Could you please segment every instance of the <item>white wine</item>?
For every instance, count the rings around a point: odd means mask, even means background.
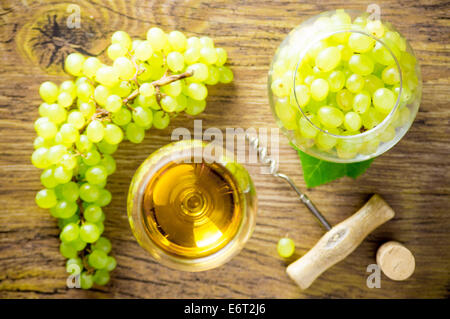
[[[130,188],[128,199],[128,216],[133,233],[141,246],[147,250],[153,257],[162,263],[173,268],[189,271],[201,271],[216,267],[224,263],[241,250],[253,231],[256,214],[256,194],[250,176],[243,166],[235,162],[232,156],[221,155],[226,151],[215,145],[196,140],[176,142],[163,147],[148,157],[134,175]]]
[[[142,209],[147,233],[153,242],[168,253],[190,258],[204,257],[220,250],[234,237],[240,225],[242,217],[242,205],[235,180],[228,170],[216,163],[203,163],[181,163],[169,162],[158,170],[151,178],[144,193]]]

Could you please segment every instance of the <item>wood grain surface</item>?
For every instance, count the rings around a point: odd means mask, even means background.
[[[104,57],[107,40],[114,30],[124,29],[134,36],[143,36],[148,28],[155,25],[167,30],[178,29],[190,35],[208,35],[228,51],[230,65],[235,75],[234,84],[211,87],[206,111],[200,115],[204,128],[211,127],[276,127],[269,108],[266,87],[268,69],[275,50],[289,31],[304,20],[322,11],[345,7],[364,11],[370,2],[363,1],[233,0],[138,0],[22,1],[0,0],[0,298],[317,298],[448,298],[450,289],[450,140],[449,121],[450,3],[444,0],[378,1],[383,19],[391,22],[410,42],[420,60],[423,77],[423,99],[417,118],[407,135],[391,150],[377,159],[364,175],[356,180],[345,178],[307,191],[333,225],[347,218],[367,201],[372,193],[378,193],[396,210],[396,216],[369,236],[354,253],[325,273],[307,290],[301,291],[285,274],[286,263],[277,256],[276,245],[279,238],[287,234],[296,242],[298,255],[302,255],[318,241],[324,232],[286,184],[268,175],[260,174],[259,165],[248,165],[257,190],[259,207],[256,227],[253,235],[242,252],[226,265],[206,272],[188,273],[168,269],[154,261],[136,242],[131,232],[126,215],[126,199],[129,183],[135,170],[150,153],[169,142],[171,131],[180,125],[193,129],[193,117],[179,116],[164,131],[150,130],[143,143],[137,146],[124,141],[115,155],[118,162],[118,171],[109,178],[108,187],[113,192],[113,201],[106,209],[105,234],[111,239],[118,266],[107,286],[86,291],[66,288],[65,262],[58,250],[59,243],[57,223],[47,210],[39,209],[34,202],[35,193],[41,188],[38,171],[30,163],[34,135],[33,122],[38,115],[39,85],[44,80],[62,81],[61,66],[64,55],[75,50]],[[366,287],[367,265],[374,263],[377,247],[389,240],[399,241],[412,251],[416,259],[416,272],[405,282],[395,282],[382,275],[381,288]],[[299,159],[284,136],[280,136],[280,169],[294,179],[301,188],[305,188]],[[64,28],[71,2],[81,7],[81,29]]]

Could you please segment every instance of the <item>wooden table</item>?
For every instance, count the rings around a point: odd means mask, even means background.
[[[285,274],[286,264],[277,256],[276,245],[279,238],[287,234],[295,241],[299,255],[304,254],[324,232],[286,184],[268,175],[261,175],[257,165],[248,166],[258,192],[259,208],[256,229],[244,250],[230,262],[220,268],[200,273],[188,273],[171,270],[155,262],[136,242],[130,230],[126,213],[126,199],[129,183],[136,168],[150,153],[169,142],[171,131],[180,125],[193,129],[193,117],[179,116],[163,131],[152,129],[139,147],[125,141],[115,155],[119,170],[110,177],[108,188],[113,192],[113,201],[106,209],[106,236],[111,239],[118,264],[107,287],[87,291],[66,288],[65,260],[60,255],[57,223],[47,210],[39,209],[34,202],[35,192],[40,189],[39,172],[30,163],[34,133],[33,122],[38,115],[39,83],[46,80],[61,81],[61,57],[78,47],[92,54],[100,54],[113,30],[124,29],[134,36],[143,36],[149,27],[157,25],[167,30],[178,29],[190,35],[208,35],[228,50],[230,65],[236,76],[232,85],[223,85],[211,88],[206,111],[200,117],[204,127],[276,127],[269,108],[266,86],[268,68],[276,48],[291,29],[307,18],[320,12],[347,6],[352,9],[366,10],[367,1],[330,1],[226,0],[214,1],[186,0],[130,1],[74,0],[81,10],[81,28],[69,30],[64,27],[68,7],[60,1],[23,1],[3,0],[0,11],[1,50],[0,109],[0,298],[7,298],[142,298],[310,298],[387,298],[448,297],[450,284],[450,236],[449,201],[450,197],[449,62],[450,11],[448,2],[435,0],[403,1],[379,1],[382,18],[392,22],[409,40],[420,61],[423,75],[423,96],[420,110],[412,128],[397,146],[376,160],[366,173],[356,180],[345,178],[307,191],[333,225],[351,215],[374,193],[380,193],[397,213],[396,218],[374,231],[351,256],[328,271],[306,291],[301,291]],[[393,282],[383,275],[380,289],[368,289],[366,267],[375,262],[376,248],[386,240],[396,240],[405,244],[415,255],[417,264],[414,276],[403,282]],[[299,159],[284,136],[280,136],[281,169],[293,178],[300,187],[305,188]]]

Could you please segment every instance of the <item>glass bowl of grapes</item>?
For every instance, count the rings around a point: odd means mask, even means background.
[[[367,13],[351,10],[339,9],[322,13],[307,20],[291,31],[278,48],[270,68],[268,85],[270,105],[277,123],[293,145],[304,152],[319,159],[341,163],[359,162],[378,156],[393,147],[405,134],[414,120],[420,104],[422,86],[419,65],[411,47],[404,37],[389,23],[378,19],[374,19]]]

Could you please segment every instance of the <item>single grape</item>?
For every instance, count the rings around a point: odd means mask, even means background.
[[[170,118],[168,114],[162,111],[156,111],[153,116],[153,126],[158,129],[162,129],[166,128],[169,124],[170,122]]]
[[[349,91],[353,93],[357,93],[363,90],[365,82],[363,77],[361,75],[357,74],[353,74],[349,76],[346,81],[346,87]]]
[[[90,167],[87,171],[86,170],[85,177],[88,183],[93,184],[99,184],[103,183],[106,179],[108,174],[107,173],[106,168],[100,165]]]
[[[294,254],[295,250],[295,245],[292,239],[288,238],[281,238],[278,242],[277,246],[277,250],[279,255],[284,258],[288,258],[292,256]]]
[[[208,92],[206,86],[202,85],[204,84],[196,83],[192,83],[188,85],[188,89],[187,87],[189,97],[196,100],[202,100],[206,99]]]
[[[107,124],[104,130],[104,140],[108,143],[114,145],[118,144],[122,141],[123,137],[123,133],[122,129],[118,126],[114,124]]]
[[[365,113],[367,111],[371,104],[371,97],[369,92],[367,91],[361,91],[361,92],[357,94],[353,97],[353,101],[352,106],[354,111],[359,114]]]
[[[109,97],[110,93],[108,88],[102,85],[99,85],[95,88],[94,93],[94,98],[97,103],[102,106],[106,105],[108,97]],[[93,111],[95,112],[95,107],[94,105]]]
[[[63,257],[68,258],[76,258],[77,256],[77,252],[75,248],[70,245],[70,244],[65,242],[61,242],[60,247],[60,252]]]
[[[151,44],[153,49],[157,51],[159,51],[163,49],[168,41],[167,37],[163,30],[160,29],[160,28],[154,27],[150,29],[149,29],[147,33],[147,39]]]
[[[58,93],[59,91],[57,85],[50,81],[47,81],[42,83],[39,89],[39,93],[41,97],[44,101],[48,103],[52,103],[56,101],[57,99]]]
[[[79,190],[79,194],[81,199],[86,202],[94,202],[99,199],[100,195],[100,191],[98,187],[94,185],[87,183],[85,183],[80,186]]]
[[[350,36],[348,40],[348,44],[351,49],[355,52],[362,53],[367,52],[373,48],[375,44],[375,39],[361,33],[359,33],[353,32]]]
[[[83,56],[79,53],[71,53],[66,57],[65,64],[65,70],[70,74],[74,76],[78,76],[81,75],[83,64],[85,60]]]
[[[95,223],[99,221],[100,221],[101,218],[103,213],[101,208],[98,206],[94,204],[87,206],[84,211],[84,217],[88,222]]]
[[[139,126],[132,122],[127,125],[127,126],[125,134],[126,134],[127,139],[133,143],[137,144],[142,142],[145,136],[145,131],[143,127]]]
[[[341,51],[336,47],[329,47],[325,49],[319,52],[319,53],[316,57],[315,62],[317,67],[323,72],[328,72],[334,69],[339,63],[341,59]]]
[[[101,207],[107,206],[111,201],[112,200],[112,196],[110,192],[109,191],[105,189],[101,189],[99,193],[99,195],[98,199],[93,203]]]
[[[327,81],[323,79],[319,78],[320,79],[315,79],[311,84],[310,90],[312,99],[313,99],[317,101],[321,101],[325,99],[327,97],[329,89],[329,85]]]
[[[361,127],[362,123],[360,116],[355,112],[349,112],[345,114],[345,118],[344,123],[345,128],[349,131],[354,132],[358,131]]]
[[[337,108],[328,106],[322,106],[317,113],[318,117],[320,121],[325,127],[330,128],[336,128],[341,125],[344,121],[344,115],[342,111]]]
[[[82,69],[82,73],[87,76],[87,77],[92,78],[94,77],[97,71],[102,65],[102,64],[98,58],[94,57],[89,57],[84,61]]]
[[[118,72],[118,71],[116,67],[106,66],[101,66],[97,71],[95,77],[96,81],[105,86],[110,87],[114,86],[115,85],[119,82],[119,76],[122,74]],[[113,63],[116,64],[117,60],[121,61],[124,59],[129,60],[126,58],[122,57],[121,60],[118,59]],[[122,66],[122,62],[118,62],[119,65]],[[120,70],[123,71],[122,67]]]
[[[153,113],[149,110],[145,108],[141,107],[135,107],[132,113],[132,117],[135,123],[143,128],[147,128],[151,127],[153,119]]]
[[[167,57],[167,65],[171,71],[176,72],[180,72],[184,67],[184,58],[182,54],[180,52],[174,51],[175,52],[170,52]]]
[[[205,81],[208,77],[209,73],[208,68],[205,64],[201,63],[196,63],[192,65],[190,65],[187,69],[187,71],[193,72],[193,75],[188,79],[195,82],[201,82]]]
[[[148,83],[144,83],[140,86],[139,91],[139,92],[142,96],[147,97],[153,96],[155,93],[155,88],[152,84]],[[177,83],[176,81],[175,83]]]
[[[383,114],[387,114],[392,110],[394,106],[396,101],[396,97],[392,91],[386,88],[381,88],[377,90],[376,90],[373,95],[373,106],[374,104],[376,110],[381,113]]]
[[[79,275],[83,269],[83,263],[81,259],[82,258],[75,257],[77,258],[71,258],[67,260],[66,265],[66,271],[72,275]]]
[[[91,166],[95,165],[99,163],[101,159],[101,156],[99,152],[94,148],[92,149],[82,155],[82,161],[87,165]]]
[[[111,256],[108,256],[106,265],[104,269],[110,272],[111,271],[115,269],[117,265],[115,258]]]
[[[78,225],[74,223],[69,223],[63,228],[60,234],[60,238],[62,242],[70,242],[75,240],[78,238],[80,229]]]
[[[188,114],[194,116],[199,114],[203,112],[206,106],[206,101],[204,100],[195,100],[191,98],[187,98],[187,105],[185,111]]]
[[[99,120],[94,120],[87,126],[86,133],[87,136],[91,142],[96,143],[100,142],[103,139],[105,132],[103,125]]]
[[[69,182],[64,184],[63,184],[61,188],[61,193],[63,197],[66,201],[73,202],[74,202],[78,199],[79,195],[79,188],[77,183],[73,182]]]
[[[105,285],[109,282],[110,278],[109,273],[107,270],[99,269],[98,271],[97,269],[93,277],[93,280],[96,284],[101,285]]]
[[[90,289],[93,285],[94,281],[93,280],[93,275],[91,275],[86,272],[82,272],[80,276],[80,285],[82,289]]]
[[[385,68],[382,73],[382,81],[388,85],[395,85],[399,83],[400,81],[400,75],[396,66],[389,66]]]
[[[35,200],[38,206],[42,208],[50,208],[56,205],[57,203],[57,198],[55,193],[54,190],[50,189],[43,189],[36,194]]]
[[[207,64],[211,65],[216,63],[218,59],[218,55],[216,49],[211,47],[202,47],[200,50],[201,61],[206,64]]]
[[[354,54],[350,59],[348,63],[350,69],[353,73],[358,74],[363,76],[368,75],[372,73],[374,69],[374,63],[371,58],[367,55],[361,54]]]
[[[127,32],[123,31],[116,31],[111,37],[111,42],[114,43],[120,44],[122,46],[128,49],[132,48],[131,47],[131,39]]]
[[[220,82],[226,84],[232,82],[234,76],[232,72],[228,67],[224,66],[219,66],[218,69],[220,73]]]
[[[78,209],[78,205],[74,202],[65,200],[62,200],[58,201],[54,208],[54,211],[56,215],[60,218],[64,218],[64,219],[72,217],[77,211]]]
[[[85,222],[80,228],[80,232],[79,234],[81,239],[86,242],[88,243],[92,243],[96,241],[97,241],[100,236],[100,232],[97,225],[93,223],[87,222]]]
[[[128,49],[120,44],[118,43],[112,43],[107,49],[107,54],[110,59],[115,60],[120,57],[124,57],[128,51]]]
[[[100,237],[95,243],[93,246],[93,249],[96,250],[100,250],[107,254],[111,251],[111,243],[108,239],[104,237]]]
[[[110,112],[114,113],[120,110],[122,106],[122,100],[120,96],[116,95],[110,95],[107,99],[105,105],[105,109]]]
[[[131,114],[131,112],[125,107],[121,107],[121,109],[116,112],[112,115],[112,122],[120,126],[124,126],[130,122],[132,117]]]

